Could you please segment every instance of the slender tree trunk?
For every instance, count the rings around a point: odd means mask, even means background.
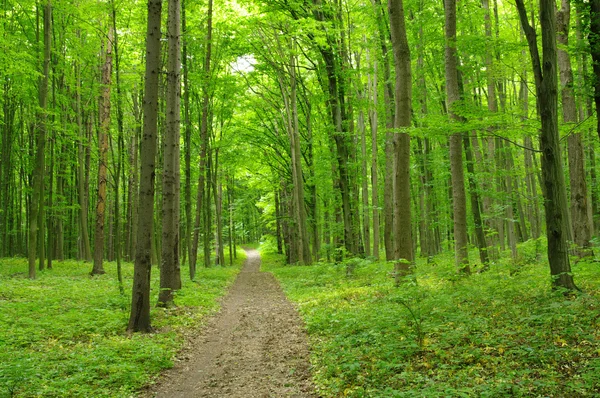
[[[450,138],[450,160],[452,180],[452,187],[455,253],[455,260],[457,268],[464,273],[470,273],[468,254],[468,244],[466,216],[466,195],[464,183],[464,176],[462,154],[462,133],[453,133]],[[446,83],[447,105],[450,116],[453,121],[459,122],[460,118],[455,112],[452,105],[460,99],[457,68],[458,60],[456,45],[456,0],[445,0],[445,35],[446,39],[445,54],[445,67]]]
[[[158,306],[167,307],[174,305],[173,291],[180,288],[181,282],[177,280],[178,256],[178,246],[177,242],[179,227],[177,192],[179,188],[178,157],[179,153],[178,148],[180,140],[180,72],[181,65],[180,52],[180,0],[168,0],[168,16],[167,29],[168,51],[166,91],[166,122],[165,135],[163,139],[163,163],[162,186],[163,190],[162,211],[162,231],[160,281],[160,289],[158,301]]]
[[[373,59],[373,74],[369,74],[368,79],[368,85],[371,96],[369,111],[369,116],[371,131],[371,175],[373,219],[373,250],[372,255],[377,261],[379,258],[379,248],[380,234],[379,211],[378,178],[378,168],[377,164],[378,152],[378,142],[377,138],[378,132],[378,114],[377,110],[378,102],[378,97],[377,60]]]
[[[114,33],[114,42],[113,42],[115,57],[115,66],[116,88],[117,96],[116,100],[117,106],[117,128],[118,132],[117,143],[117,154],[116,169],[114,175],[114,189],[115,193],[114,200],[115,206],[114,212],[115,247],[115,251],[117,266],[117,278],[119,286],[120,294],[124,296],[124,290],[121,259],[122,255],[120,221],[120,190],[121,172],[123,168],[125,147],[124,140],[124,129],[121,84],[121,76],[119,46],[119,39],[118,32],[116,27],[117,23],[117,18],[116,9],[113,2],[112,17],[112,29]]]
[[[36,251],[38,248],[38,241],[39,215],[42,211],[43,204],[44,200],[43,195],[45,162],[44,155],[46,138],[47,122],[47,101],[51,54],[52,6],[50,0],[47,0],[44,10],[44,41],[43,64],[42,75],[39,79],[39,102],[40,110],[37,117],[36,136],[35,142],[36,146],[35,165],[32,181],[32,192],[30,203],[29,234],[28,245],[29,275],[29,279],[36,279],[36,274],[35,264],[36,258]]]
[[[150,287],[151,265],[151,243],[153,227],[154,187],[156,152],[158,105],[158,82],[160,67],[160,49],[162,0],[148,0],[148,20],[146,42],[146,66],[144,100],[144,116],[143,135],[141,143],[141,170],[139,204],[138,233],[133,285],[132,290],[132,304],[128,330],[134,332],[150,332],[152,328],[150,322]]]
[[[361,170],[362,174],[361,179],[363,221],[363,229],[365,256],[371,256],[371,243],[370,220],[369,198],[368,181],[367,153],[366,134],[366,130],[364,114],[362,107],[360,107],[358,115],[358,126],[361,142]],[[361,99],[362,94],[358,94],[358,98]]]
[[[212,24],[213,0],[208,0],[207,26],[206,47],[203,69],[204,81],[202,99],[202,105],[200,127],[200,134],[201,146],[200,155],[196,214],[193,234],[192,249],[189,255],[190,273],[195,273],[197,258],[201,219],[205,218],[201,216],[206,213],[207,209],[204,209],[206,172],[209,138],[208,132],[210,87],[209,86],[210,82],[212,43]],[[209,231],[204,231],[204,236]]]
[[[585,167],[585,159],[581,133],[576,131],[569,135],[567,140],[570,182],[571,204],[570,211],[574,242],[577,246],[576,254],[580,257],[584,257],[590,254],[589,249],[593,231],[588,215],[588,197]],[[557,14],[557,40],[559,45],[558,50],[558,64],[560,76],[563,118],[563,123],[573,125],[577,124],[577,108],[573,86],[574,80],[571,64],[570,56],[567,50],[569,44],[570,0],[561,0],[561,10]]]
[[[481,214],[481,208],[477,185],[475,177],[474,161],[471,146],[471,141],[467,134],[463,138],[463,142],[466,158],[468,177],[471,205],[471,209],[473,213],[473,218],[475,226],[476,239],[481,262],[485,270],[489,267],[489,260],[483,222]]]
[[[385,163],[384,185],[384,242],[386,256],[386,260],[390,261],[394,259],[394,233],[393,229],[394,211],[394,182],[392,171],[394,168],[394,135],[393,133],[395,113],[394,99],[394,89],[391,76],[390,57],[387,45],[387,33],[385,15],[385,11],[380,0],[372,0],[375,10],[377,16],[379,37],[383,60],[383,72],[385,85],[384,90],[384,101],[386,112],[386,130],[385,153],[386,165]]]
[[[590,52],[592,59],[593,72],[595,77],[594,82],[594,100],[597,114],[600,114],[600,0],[589,0],[590,33],[588,37],[590,44]],[[600,117],[597,117],[597,133],[600,138]]]
[[[411,264],[414,260],[411,215],[410,176],[410,136],[405,130],[411,127],[412,81],[411,77],[410,52],[406,32],[403,0],[388,0],[392,44],[395,62],[396,81],[395,92],[395,112],[394,127],[396,131],[395,136],[394,191],[394,230],[395,246],[394,255],[396,284],[400,283],[402,277],[409,272]]]
[[[295,55],[290,55],[290,100],[289,109],[291,121],[289,130],[292,160],[293,183],[296,217],[296,221],[298,228],[300,263],[307,265],[312,263],[310,248],[310,243],[308,235],[304,188],[304,183],[302,163],[302,157],[300,145],[300,133],[297,104],[297,93],[296,62]],[[292,48],[296,47],[292,44]]]
[[[98,182],[96,212],[95,234],[94,239],[94,262],[91,274],[94,275],[104,274],[103,261],[105,218],[107,194],[107,181],[108,175],[107,171],[108,157],[108,141],[110,132],[111,114],[111,88],[112,66],[112,43],[114,34],[112,23],[108,27],[107,41],[103,44],[105,52],[105,57],[102,72],[102,82],[99,106],[99,118],[98,147],[99,151],[98,170]]]
[[[187,56],[187,39],[186,12],[185,10],[186,0],[182,0],[182,18],[183,44],[182,59],[184,98],[184,139],[185,185],[184,190],[185,212],[185,240],[188,252],[188,259],[190,279],[194,279],[196,270],[195,268],[196,262],[191,259],[195,254],[192,249],[192,207],[191,184],[191,134],[192,130],[190,112],[191,114],[190,103],[190,96],[191,86],[188,78],[189,70]]]

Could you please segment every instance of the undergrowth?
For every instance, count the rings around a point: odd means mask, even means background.
[[[181,268],[183,288],[175,294],[176,307],[170,309],[152,308],[151,317],[156,333],[127,335],[126,330],[130,308],[133,265],[125,262],[123,268],[126,295],[120,295],[116,279],[116,263],[105,263],[106,275],[90,277],[91,264],[74,261],[54,262],[54,269],[38,272],[38,279],[30,280],[26,278],[27,263],[25,259],[0,259],[0,397],[129,397],[153,379],[163,369],[172,367],[175,354],[182,346],[184,333],[199,325],[204,317],[217,309],[218,301],[239,270],[244,257],[241,251],[235,267],[198,268],[195,281],[190,281],[187,267]],[[153,266],[152,278],[151,303],[156,303],[159,286],[158,282],[159,270]]]
[[[322,396],[377,397],[600,397],[600,266],[592,261],[573,264],[576,282],[583,292],[569,297],[551,290],[548,265],[538,260],[539,243],[528,243],[521,248],[522,255],[518,265],[504,258],[486,272],[464,277],[457,276],[451,253],[417,261],[415,275],[399,287],[393,287],[393,264],[368,260],[353,260],[351,274],[347,264],[316,264],[312,266],[285,266],[280,255],[263,252],[263,269],[272,272],[280,281],[289,298],[296,303],[304,319],[310,337],[314,378]]]

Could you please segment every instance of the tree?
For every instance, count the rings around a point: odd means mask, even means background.
[[[454,218],[455,261],[458,269],[462,272],[468,274],[470,270],[468,256],[467,223],[466,214],[466,194],[464,182],[464,173],[462,155],[462,132],[453,132],[450,137],[450,161],[452,180],[452,194]],[[457,68],[458,60],[456,45],[456,0],[445,0],[445,35],[446,39],[445,52],[445,68],[446,84],[447,106],[450,117],[454,122],[460,122],[461,118],[454,107],[460,99]]]
[[[542,154],[542,172],[546,226],[548,242],[548,258],[550,265],[553,286],[571,290],[576,289],[569,261],[567,235],[568,223],[566,191],[562,166],[558,130],[558,99],[556,25],[555,5],[553,0],[540,0],[540,18],[542,33],[542,43],[543,59],[539,54],[536,31],[529,23],[523,0],[515,0],[520,20],[528,43],[535,80],[538,107],[541,120],[540,147]]]
[[[410,52],[406,33],[403,0],[388,0],[392,45],[395,62],[396,81],[395,90],[395,113],[394,126],[395,130],[394,145],[395,160],[393,172],[394,178],[394,232],[395,246],[394,255],[395,263],[396,283],[399,283],[402,276],[409,272],[410,266],[414,260],[411,221],[410,168],[410,136],[406,130],[411,127],[412,78],[410,60]]]
[[[166,123],[165,136],[163,140],[164,155],[163,172],[162,229],[162,253],[161,257],[159,306],[173,306],[173,291],[181,288],[181,281],[178,277],[178,244],[177,240],[179,227],[178,216],[179,210],[176,198],[179,187],[178,156],[179,158],[180,124],[180,70],[181,66],[180,49],[180,0],[169,0],[168,25],[167,31],[168,49],[166,100]]]
[[[107,24],[107,37],[105,42],[103,39],[104,55],[104,63],[102,67],[102,84],[100,89],[99,112],[99,116],[98,149],[99,153],[98,160],[98,181],[96,211],[96,217],[94,241],[94,259],[93,268],[91,272],[92,276],[106,273],[103,267],[105,217],[107,193],[107,185],[108,173],[107,169],[108,161],[108,142],[110,133],[111,113],[111,91],[112,69],[112,54],[114,34],[112,22]]]
[[[576,131],[567,136],[571,201],[571,221],[573,232],[573,241],[579,247],[576,251],[578,256],[583,257],[590,254],[589,248],[593,230],[591,217],[589,213],[587,185],[585,168],[585,159],[581,132]],[[571,9],[569,0],[562,0],[560,9],[557,15],[557,40],[559,45],[557,54],[561,89],[563,122],[568,125],[575,125],[578,119],[574,88],[574,80],[570,56],[567,50],[569,43],[569,29]]]
[[[132,303],[128,330],[134,332],[148,332],[152,331],[150,320],[150,287],[151,265],[151,242],[153,226],[154,192],[155,168],[157,144],[158,92],[158,82],[160,70],[160,49],[162,0],[149,0],[148,4],[146,44],[146,55],[144,107],[144,117],[143,134],[141,144],[141,168],[137,247],[134,268],[134,278],[132,290]]]
[[[44,44],[42,73],[38,80],[39,100],[39,104],[40,110],[37,117],[36,136],[36,149],[35,164],[32,181],[32,192],[29,215],[29,236],[28,243],[29,279],[36,279],[35,262],[39,242],[43,242],[43,239],[38,240],[39,231],[44,231],[39,222],[39,214],[43,212],[44,201],[45,149],[47,125],[47,105],[49,74],[50,73],[52,26],[52,7],[51,0],[48,0],[44,8]],[[40,255],[40,264],[43,264],[43,256]]]
[[[190,267],[190,273],[195,275],[201,220],[204,213],[204,222],[206,230],[209,209],[204,209],[206,203],[211,203],[205,198],[210,196],[205,194],[205,185],[207,185],[207,163],[209,140],[209,121],[210,91],[212,43],[212,24],[213,0],[208,0],[208,5],[206,39],[206,48],[203,67],[202,106],[201,113],[200,139],[201,143],[198,180],[198,186],[196,206],[196,213],[192,245],[189,261]],[[205,250],[204,263],[206,267],[210,264],[210,250],[207,246],[209,240],[205,238],[204,242]],[[205,230],[205,237],[208,235]]]

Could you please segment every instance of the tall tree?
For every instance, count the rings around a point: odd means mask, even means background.
[[[402,0],[388,0],[392,46],[394,55],[396,76],[395,95],[395,113],[394,126],[395,130],[394,145],[395,159],[393,172],[394,176],[394,231],[395,247],[394,254],[396,283],[399,283],[402,276],[409,272],[411,264],[414,260],[411,219],[410,170],[410,136],[406,130],[411,127],[412,78],[410,58],[410,53],[406,31],[404,8]]]
[[[190,115],[190,94],[191,88],[189,80],[188,47],[187,29],[186,20],[186,0],[182,0],[181,18],[183,39],[182,42],[182,60],[184,99],[184,166],[185,184],[184,188],[185,214],[185,242],[187,251],[190,277],[191,280],[195,277],[195,267],[191,267],[192,262],[191,260],[193,255],[192,250],[192,209],[191,180],[191,137],[192,129]]]
[[[594,100],[597,114],[600,114],[600,0],[589,0],[589,7],[590,31],[589,37],[590,47],[590,53],[593,61],[594,83]],[[600,138],[600,117],[597,117],[597,133]]]
[[[166,91],[166,122],[165,135],[163,141],[163,169],[162,188],[163,192],[162,211],[162,232],[160,280],[159,306],[169,306],[173,304],[173,291],[181,287],[181,281],[177,279],[178,257],[178,246],[177,242],[179,226],[178,219],[179,210],[176,198],[179,187],[179,174],[176,169],[179,165],[178,161],[180,140],[180,71],[181,67],[180,48],[180,0],[168,0],[168,16],[167,29],[168,53]]]
[[[378,134],[378,114],[377,110],[378,102],[378,98],[377,59],[373,60],[373,73],[368,76],[368,91],[371,96],[369,111],[369,116],[371,131],[371,179],[372,193],[373,225],[373,257],[379,260],[379,246],[380,234],[379,211],[378,177],[377,154],[378,142],[377,138]]]
[[[558,99],[556,25],[555,4],[554,0],[540,0],[540,18],[542,33],[542,43],[543,59],[539,54],[536,31],[529,23],[525,6],[522,0],[515,0],[520,20],[528,43],[535,80],[538,108],[541,120],[540,147],[542,154],[542,174],[547,236],[548,240],[548,254],[553,286],[571,290],[576,288],[571,270],[568,252],[568,215],[565,184],[561,158],[560,144],[558,130]]]
[[[200,137],[200,143],[201,147],[200,152],[196,214],[194,226],[193,238],[189,261],[190,273],[195,275],[201,220],[203,214],[208,214],[208,210],[204,208],[206,203],[211,203],[205,199],[205,189],[207,178],[207,162],[209,139],[209,122],[210,90],[211,66],[212,44],[212,26],[213,0],[208,0],[206,47],[203,69],[203,78],[201,110]],[[209,258],[204,257],[205,266],[209,266]],[[204,224],[207,224],[207,217],[205,216]],[[204,248],[206,253],[208,248]]]
[[[102,68],[99,109],[98,153],[98,180],[96,210],[96,217],[94,241],[94,259],[93,268],[91,272],[92,276],[106,273],[103,266],[105,219],[107,192],[107,185],[108,173],[107,169],[108,161],[108,142],[110,133],[111,115],[111,91],[112,69],[112,59],[113,39],[114,35],[112,23],[107,23],[107,40],[103,40],[104,54],[104,62]]]
[[[457,268],[463,273],[470,273],[468,254],[468,245],[466,213],[466,196],[462,152],[462,132],[453,132],[450,137],[450,161],[452,180],[452,196],[454,220],[455,260]],[[459,123],[461,119],[453,107],[460,98],[458,80],[458,72],[457,68],[458,58],[456,44],[456,0],[445,0],[445,67],[447,106],[451,120]]]
[[[160,50],[161,28],[162,0],[148,0],[148,16],[146,40],[146,57],[144,103],[144,117],[143,134],[141,144],[141,168],[136,256],[134,267],[134,278],[132,290],[132,303],[128,330],[134,332],[148,332],[152,331],[150,319],[150,288],[151,266],[151,244],[153,224],[155,166],[157,147],[158,91],[158,85],[160,70]]]
[[[43,54],[42,73],[38,80],[39,104],[40,109],[37,116],[36,135],[36,149],[35,164],[32,181],[32,194],[30,203],[29,220],[28,256],[29,266],[29,278],[35,279],[36,275],[35,264],[38,247],[38,230],[43,230],[39,224],[39,215],[43,206],[45,163],[44,154],[45,150],[47,123],[47,103],[49,80],[52,40],[52,7],[51,0],[48,0],[45,5],[43,14],[44,28],[44,47]],[[44,260],[40,257],[42,264]]]
[[[588,211],[588,194],[585,167],[585,159],[581,131],[574,131],[567,137],[568,150],[571,202],[570,211],[574,242],[578,247],[575,253],[582,257],[589,254],[590,241],[593,233],[592,221]],[[571,9],[570,0],[562,0],[560,9],[557,15],[557,40],[559,45],[558,50],[558,65],[560,76],[562,103],[563,123],[575,126],[578,118],[574,87],[574,80],[570,56],[568,51]]]

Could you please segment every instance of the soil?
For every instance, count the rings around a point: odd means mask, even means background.
[[[181,398],[202,397],[238,397],[242,398],[265,397],[317,397],[311,379],[307,339],[303,323],[295,309],[285,296],[273,275],[260,271],[260,254],[255,250],[247,250],[247,261],[223,300],[221,310],[198,335],[189,340],[172,368],[164,373],[153,387],[143,395],[147,397]]]

